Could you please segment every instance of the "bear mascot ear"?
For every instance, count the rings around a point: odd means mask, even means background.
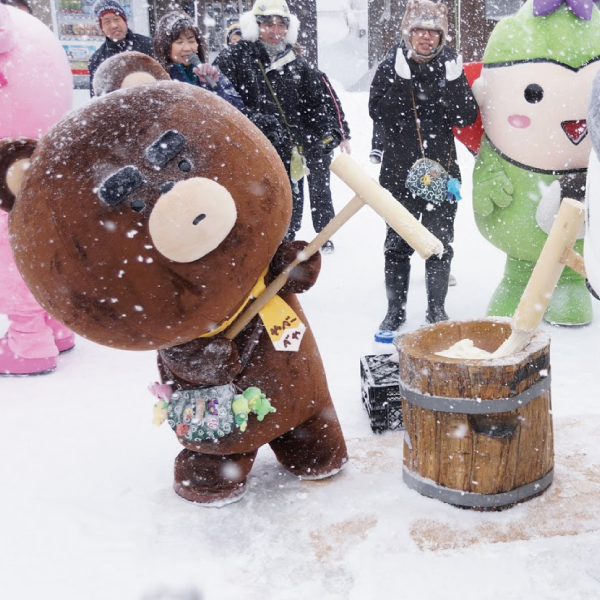
[[[9,212],[12,210],[16,197],[20,190],[30,163],[30,159],[37,145],[37,141],[29,138],[7,138],[0,141],[0,209]]]
[[[117,90],[158,81],[167,81],[171,79],[163,67],[154,59],[140,52],[132,51],[115,55],[104,61],[97,70],[93,81],[95,96],[102,96]]]

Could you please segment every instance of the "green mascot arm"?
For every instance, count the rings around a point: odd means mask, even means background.
[[[489,216],[494,211],[494,207],[505,208],[509,206],[513,199],[514,187],[512,182],[506,173],[498,156],[491,148],[484,138],[475,168],[473,178],[474,182],[473,189],[473,207],[476,214],[483,216]]]

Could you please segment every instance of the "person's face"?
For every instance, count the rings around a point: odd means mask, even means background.
[[[277,16],[270,17],[259,25],[259,39],[264,42],[271,45],[277,45],[285,38],[288,28],[282,18]]]
[[[422,56],[428,56],[435,52],[440,43],[441,33],[435,30],[417,28],[411,31],[411,44],[416,53]]]
[[[127,25],[125,20],[119,15],[113,12],[108,12],[101,16],[100,22],[101,28],[106,37],[116,42],[122,41],[125,37],[127,33]]]
[[[188,30],[181,33],[177,39],[173,41],[169,57],[172,63],[188,65],[190,56],[197,53],[198,47],[198,43],[192,30]]]
[[[235,33],[230,36],[229,45],[233,45],[237,43],[238,41],[242,39],[242,36],[239,34]]]

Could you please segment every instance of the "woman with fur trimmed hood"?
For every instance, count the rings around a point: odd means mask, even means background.
[[[306,60],[295,52],[293,45],[297,39],[299,24],[298,19],[291,14],[285,0],[257,0],[252,9],[241,16],[240,23],[243,39],[223,50],[214,63],[231,82],[241,96],[245,106],[244,112],[262,131],[274,146],[285,165],[289,175],[293,148],[302,145],[307,136],[315,139],[317,148],[325,155],[338,146],[342,136],[338,127],[334,127],[323,104],[322,85],[317,71],[311,68]],[[286,239],[292,241],[300,227],[302,216],[302,200],[297,183],[298,179],[290,174],[294,201],[292,220]]]
[[[204,45],[199,30],[188,15],[181,11],[175,10],[164,15],[158,22],[153,39],[154,56],[173,80],[191,84],[213,92],[240,110],[243,108],[243,102],[227,78],[223,76],[216,67],[206,64]],[[191,60],[194,56],[198,57],[201,64],[195,66]]]
[[[441,258],[435,255],[426,260],[427,322],[433,323],[448,319],[445,304],[453,250],[454,222],[457,204],[450,195],[438,202],[430,202],[415,195],[405,186],[411,165],[424,156],[439,163],[451,178],[460,179],[452,126],[463,127],[473,123],[477,116],[478,108],[462,69],[462,58],[445,44],[448,29],[447,6],[427,0],[409,0],[402,23],[402,41],[390,52],[378,67],[371,86],[368,112],[384,136],[380,183],[444,244],[444,253]],[[388,225],[384,247],[386,288],[389,310],[378,329],[396,331],[405,321],[411,255],[415,251]]]

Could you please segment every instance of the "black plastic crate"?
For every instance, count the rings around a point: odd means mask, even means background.
[[[388,430],[404,429],[402,414],[401,398],[399,390],[399,364],[390,360],[390,355],[386,354],[362,356],[360,360],[361,380],[361,390],[362,400],[368,414],[373,432],[378,433]]]

